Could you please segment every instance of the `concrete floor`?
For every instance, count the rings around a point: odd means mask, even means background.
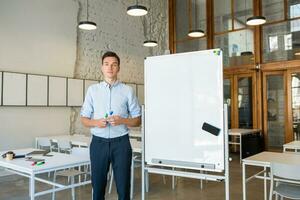
[[[224,194],[224,182],[204,182],[204,186],[202,190],[200,188],[200,184],[199,180],[183,178],[178,178],[175,190],[172,190],[170,177],[166,178],[166,184],[163,183],[162,175],[158,175],[150,174],[150,189],[146,196],[146,200],[194,200],[198,199],[205,200],[221,200],[225,199]],[[25,200],[29,199],[28,194],[28,179],[17,175],[10,175],[12,176],[0,177],[0,200]],[[230,200],[242,200],[242,168],[237,154],[232,154],[233,160],[230,164]],[[256,200],[263,199],[263,181],[255,179],[248,184],[247,188],[248,192],[247,196],[249,200]],[[86,200],[91,199],[91,185],[87,185],[76,189],[76,200]],[[137,168],[136,173],[134,199],[141,199],[140,172]],[[70,190],[67,190],[56,193],[56,200],[64,200],[71,199],[71,194]],[[112,194],[107,194],[107,200],[117,200],[116,188],[114,186]],[[50,188],[44,184],[37,184],[37,191]],[[35,199],[44,200],[51,200],[51,195],[46,195]],[[258,171],[260,168],[249,167],[248,174]],[[65,181],[64,179],[59,181]]]

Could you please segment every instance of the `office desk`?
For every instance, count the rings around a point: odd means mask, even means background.
[[[242,160],[242,174],[243,194],[243,200],[246,200],[247,193],[246,192],[246,183],[250,181],[251,179],[256,178],[263,179],[264,181],[264,199],[267,200],[267,180],[269,180],[269,178],[267,175],[267,168],[270,168],[270,164],[273,162],[280,163],[298,165],[300,165],[300,156],[299,154],[291,153],[287,153],[267,152],[265,151],[246,158]],[[265,169],[247,178],[246,177],[246,166],[255,166],[262,167]],[[263,176],[260,175],[263,174]]]
[[[232,145],[239,145],[240,147],[240,162],[242,159],[242,139],[244,135],[255,134],[260,134],[261,130],[259,129],[229,129],[229,133],[228,131],[229,136],[238,136],[239,138],[239,142],[237,142],[229,141],[228,143]]]
[[[68,185],[64,185],[50,181],[51,180],[43,179],[36,176],[39,174],[70,168],[89,164],[90,160],[88,156],[87,157],[81,156],[77,156],[55,152],[51,152],[52,157],[42,156],[33,156],[36,158],[41,158],[45,160],[45,164],[38,166],[36,165],[32,166],[32,161],[26,161],[25,158],[20,158],[11,160],[7,160],[1,157],[0,160],[0,166],[13,173],[29,178],[30,182],[29,187],[30,195],[30,199],[33,200],[37,197],[40,196],[51,193],[55,191],[59,191],[88,184],[92,181],[86,181],[72,184]],[[56,189],[51,189],[35,193],[35,181],[43,182],[52,186],[56,186]],[[29,148],[25,149],[13,150],[16,155],[24,155],[36,149]],[[5,152],[0,152],[1,155],[7,151],[3,151]]]
[[[300,151],[300,141],[296,141],[296,140],[294,141],[283,145],[283,152],[287,152],[287,150],[294,150],[294,152],[298,152],[299,149]]]

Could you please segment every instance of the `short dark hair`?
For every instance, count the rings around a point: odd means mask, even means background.
[[[120,59],[118,55],[114,52],[110,51],[107,51],[107,52],[103,54],[102,59],[102,63],[103,65],[103,60],[107,57],[115,57],[117,59],[118,63],[119,66],[120,64]]]

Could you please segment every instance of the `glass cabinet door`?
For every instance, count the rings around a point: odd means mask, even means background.
[[[223,85],[224,95],[224,104],[227,104],[228,106],[228,127],[230,130],[231,126],[231,101],[232,103],[231,98],[231,88],[232,90],[231,85],[232,85],[231,83],[231,79],[224,79]]]
[[[227,103],[228,107],[228,125],[229,129],[232,128],[248,128],[250,129],[254,127],[256,128],[255,117],[255,108],[253,102],[255,102],[256,97],[255,92],[256,91],[253,85],[253,82],[255,78],[255,73],[246,73],[242,74],[226,74],[224,78],[223,84],[224,88],[224,103]]]
[[[238,128],[253,128],[253,116],[252,97],[252,77],[241,77],[239,78],[238,79],[237,97],[238,109]]]
[[[267,145],[268,149],[273,149],[282,148],[282,146],[285,142],[285,122],[286,118],[285,99],[285,91],[284,74],[267,74],[265,77],[265,90],[264,107],[265,125],[265,129],[267,136]]]
[[[292,109],[292,113],[293,131],[293,139],[296,140],[300,140],[300,72],[296,72],[298,73],[292,73],[291,76],[291,91]]]

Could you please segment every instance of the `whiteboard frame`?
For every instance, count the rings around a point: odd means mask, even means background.
[[[147,164],[198,170],[221,172],[225,169],[224,156],[224,136],[222,131],[223,127],[223,80],[222,53],[219,49],[209,50],[151,57],[145,60],[145,84],[146,134],[146,160]],[[221,129],[220,135],[215,136],[201,129],[204,122],[211,124]],[[207,82],[212,81],[208,88]],[[181,150],[177,151],[179,146]]]

